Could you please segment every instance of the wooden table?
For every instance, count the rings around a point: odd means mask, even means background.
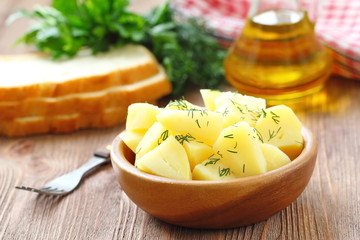
[[[250,226],[224,230],[202,230],[182,228],[162,222],[150,216],[135,205],[120,188],[110,165],[106,166],[84,181],[80,188],[70,195],[62,198],[49,197],[14,189],[15,185],[41,186],[54,177],[74,169],[90,157],[93,149],[112,140],[124,127],[123,125],[101,130],[84,130],[68,134],[44,135],[16,138],[0,137],[0,239],[218,239],[360,239],[360,82],[332,77],[323,92],[305,99],[303,103],[294,107],[299,117],[318,137],[319,149],[318,159],[311,181],[301,196],[288,207],[267,220]],[[34,3],[48,3],[44,0],[2,0],[0,11],[0,54],[27,52],[27,47],[12,48],[11,43],[27,29],[27,21],[23,20],[7,27],[3,23],[6,17],[17,8],[31,9]],[[198,91],[191,91],[186,94],[191,101],[200,102]],[[145,9],[152,1],[136,1],[134,7]]]

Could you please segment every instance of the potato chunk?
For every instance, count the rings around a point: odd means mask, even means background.
[[[205,89],[201,89],[200,92],[201,95],[205,106],[208,109],[206,110],[214,111],[216,110],[215,99],[221,95],[221,92],[217,90]]]
[[[262,137],[264,143],[269,143],[276,146],[290,157],[290,159],[295,159],[301,152],[303,148],[303,138],[301,133],[302,127],[301,123],[295,114],[292,109],[284,105],[280,105],[268,108],[267,108],[262,115],[258,120],[256,124],[256,128]]]
[[[239,123],[230,126],[224,129],[220,134],[216,142],[213,147],[215,151],[222,155],[222,162],[227,166],[229,166],[230,170],[240,177],[251,176],[263,173],[267,171],[266,165],[266,161],[262,153],[260,144],[262,143],[259,141],[254,128],[250,127],[248,123],[244,122],[237,122]]]
[[[136,152],[136,149],[139,143],[144,136],[145,135],[145,131],[138,132],[127,130],[121,134],[121,138],[128,147],[134,152]]]
[[[212,146],[216,139],[222,128],[222,117],[220,113],[209,111],[193,109],[191,110],[175,110],[165,109],[157,115],[157,120],[167,128],[172,130],[175,132],[185,135],[189,134],[197,140],[205,143]]]
[[[270,171],[281,167],[291,162],[290,158],[283,152],[277,147],[273,145],[265,143],[264,143],[260,145],[264,156],[266,160],[267,167],[267,171]]]
[[[165,108],[167,109],[178,110],[184,110],[197,109],[201,110],[202,109],[206,109],[204,108],[193,104],[184,99],[179,99],[181,100],[177,100],[171,101],[167,104]]]
[[[136,154],[136,159],[140,158],[141,157],[145,154],[159,145],[171,134],[170,130],[169,130],[161,124],[159,122],[155,122],[149,129],[145,134],[144,136],[138,144],[138,145],[135,152]]]
[[[261,115],[262,111],[266,108],[266,100],[249,96],[244,96],[240,94],[233,92],[224,92],[221,96],[215,99],[216,109],[217,111],[222,113],[224,118],[223,127],[225,128],[240,121],[246,121],[251,126],[255,126],[256,122]]]
[[[195,166],[196,165],[200,163],[206,159],[214,153],[213,149],[208,145],[204,143],[195,141],[191,141],[183,141],[183,146],[186,151],[189,161],[191,169],[192,170]]]
[[[126,130],[137,131],[145,131],[151,127],[156,120],[156,115],[160,112],[160,108],[151,104],[145,103],[134,103],[134,104],[129,105],[128,110],[126,122]]]
[[[186,152],[179,142],[172,136],[170,136],[158,146],[140,158],[136,160],[135,166],[141,170],[155,175],[176,179],[188,180],[192,180],[190,166],[189,162],[187,158]]]
[[[201,163],[201,164],[196,165],[194,169],[192,174],[193,178],[191,179],[196,180],[216,180],[214,181],[223,180],[229,180],[234,179],[237,177],[232,173],[230,172],[230,168],[228,168],[221,163],[219,163],[215,165],[205,165],[205,163]]]

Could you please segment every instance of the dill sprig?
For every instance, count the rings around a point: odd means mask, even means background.
[[[230,175],[230,168],[222,168],[219,166],[218,170],[220,178],[221,177]]]
[[[274,131],[270,131],[270,129],[268,130],[269,136],[268,142],[272,139],[276,137],[281,129],[281,128],[280,126],[276,132]]]
[[[158,145],[159,145],[168,138],[169,134],[169,130],[166,130],[162,132],[158,140]]]
[[[187,135],[176,135],[175,138],[180,144],[184,144],[182,143],[187,142],[193,141],[196,139],[189,133],[185,134]]]
[[[270,111],[270,112],[272,116],[272,119],[277,125],[280,121],[280,116],[276,114],[272,111]]]

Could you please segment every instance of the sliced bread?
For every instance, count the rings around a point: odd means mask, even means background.
[[[159,69],[158,64],[151,52],[141,45],[129,45],[115,49],[105,53],[100,53],[94,56],[90,52],[86,51],[81,52],[78,56],[70,60],[58,61],[50,61],[47,55],[41,54],[9,55],[0,57],[0,70],[1,74],[0,89],[0,101],[18,101],[29,98],[50,97],[64,96],[70,94],[98,91],[114,86],[134,83],[148,78],[158,73]]]
[[[52,116],[33,116],[18,118],[11,121],[0,121],[0,135],[4,135],[10,137],[16,137],[36,134],[51,133],[67,133],[82,129],[93,128],[104,128],[114,126],[125,121],[127,112],[127,107],[116,107],[112,108],[107,108],[96,114],[84,113],[76,113]],[[155,104],[157,99],[155,99],[146,101],[149,103]]]
[[[34,116],[41,116],[48,117],[52,116],[79,113],[97,114],[105,109],[122,107],[126,107],[132,103],[137,102],[145,102],[151,99],[157,99],[171,92],[171,85],[162,67],[158,67],[160,72],[146,79],[130,84],[112,86],[108,88],[94,92],[78,93],[69,94],[64,96],[50,98],[50,97],[29,98],[18,101],[0,101],[0,121],[3,120],[10,121],[18,118]]]

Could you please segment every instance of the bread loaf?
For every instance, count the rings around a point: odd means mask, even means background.
[[[118,107],[122,107],[130,105],[131,103],[148,101],[149,99],[156,99],[168,94],[171,90],[169,82],[163,69],[159,66],[159,72],[153,76],[143,80],[130,84],[113,86],[102,90],[93,92],[77,93],[70,94],[63,96],[52,98],[47,97],[29,98],[18,101],[0,101],[0,121],[3,120],[10,121],[17,118],[28,116],[51,116],[78,113],[83,113],[96,114],[104,109]]]
[[[19,101],[27,98],[44,97],[53,97],[64,96],[69,94],[98,91],[113,86],[128,84],[146,79],[158,73],[159,70],[157,61],[151,53],[144,47],[140,45],[129,45],[115,49],[111,51],[94,55],[87,51],[83,51],[79,55],[72,59],[59,61],[53,61],[49,60],[48,56],[43,54],[32,54],[0,56],[0,69],[2,82],[0,80],[0,101]]]
[[[10,137],[21,136],[44,133],[66,133],[85,128],[97,128],[113,126],[118,123],[124,121],[126,116],[127,108],[123,107],[114,108],[106,109],[96,114],[83,114],[77,113],[45,117],[43,116],[33,116],[14,119],[13,121],[0,121],[0,132],[5,135]]]
[[[171,92],[171,85],[164,71],[153,56],[145,47],[136,45],[128,45],[111,51],[94,56],[84,52],[73,59],[59,62],[50,61],[43,54],[34,54],[7,56],[0,57],[0,69],[5,80],[0,81],[0,135],[13,136],[22,136],[43,133],[64,133],[85,128],[99,128],[112,126],[125,121],[128,105],[137,102],[154,102],[161,97]]]

